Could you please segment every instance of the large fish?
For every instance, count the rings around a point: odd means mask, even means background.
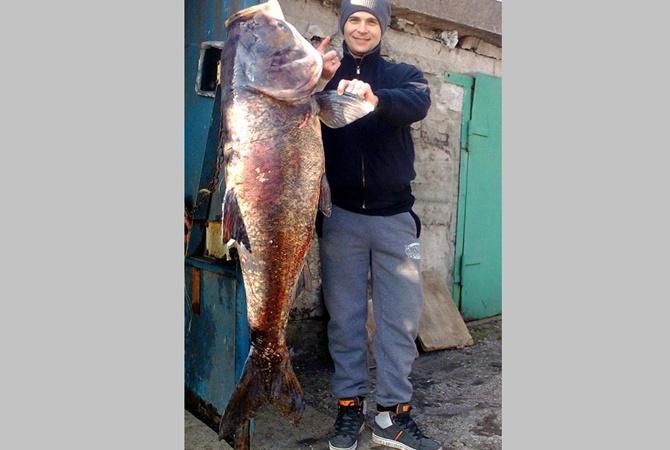
[[[303,392],[292,368],[285,338],[285,330],[296,287],[314,231],[315,218],[319,204],[325,214],[329,214],[330,200],[324,173],[324,159],[319,119],[332,128],[343,126],[369,113],[373,108],[370,104],[350,95],[337,95],[334,91],[314,93],[322,72],[322,58],[318,51],[286,21],[276,0],[272,0],[237,12],[226,20],[228,36],[222,52],[221,89],[223,160],[225,172],[225,192],[222,217],[222,242],[236,248],[240,261],[246,293],[251,349],[240,380],[220,421],[219,439],[228,438],[264,403],[273,403],[280,413],[296,423],[304,410]]]

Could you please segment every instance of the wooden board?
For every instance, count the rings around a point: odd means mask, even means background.
[[[461,348],[472,345],[474,343],[465,323],[452,299],[451,293],[443,277],[435,271],[426,271],[422,273],[424,294],[424,304],[419,325],[418,341],[423,351],[431,351],[452,348]]]

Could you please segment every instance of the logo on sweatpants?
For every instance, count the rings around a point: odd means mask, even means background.
[[[421,260],[420,245],[419,241],[414,243],[408,244],[405,248],[405,252],[408,257],[412,259],[414,259]]]

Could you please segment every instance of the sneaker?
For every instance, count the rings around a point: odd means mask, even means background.
[[[357,446],[357,439],[364,426],[365,420],[365,411],[366,405],[364,399],[358,397],[356,398],[344,398],[338,400],[338,414],[334,425],[334,429],[329,440],[329,450],[355,450]]]
[[[436,441],[424,435],[410,416],[411,405],[407,404],[399,404],[394,411],[390,411],[380,412],[375,419],[373,425],[372,442],[390,447],[403,450],[443,450],[442,445]]]

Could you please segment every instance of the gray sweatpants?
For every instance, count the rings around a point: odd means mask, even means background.
[[[368,395],[367,332],[366,328],[368,271],[371,271],[373,309],[376,331],[373,343],[377,377],[376,404],[387,406],[411,400],[413,389],[408,377],[417,353],[415,342],[423,300],[420,265],[420,255],[415,220],[409,212],[388,216],[370,216],[358,214],[333,206],[331,218],[324,218],[320,246],[322,270],[322,282],[325,304],[330,316],[328,327],[329,350],[334,362],[335,370],[332,380],[332,392],[338,398]]]

